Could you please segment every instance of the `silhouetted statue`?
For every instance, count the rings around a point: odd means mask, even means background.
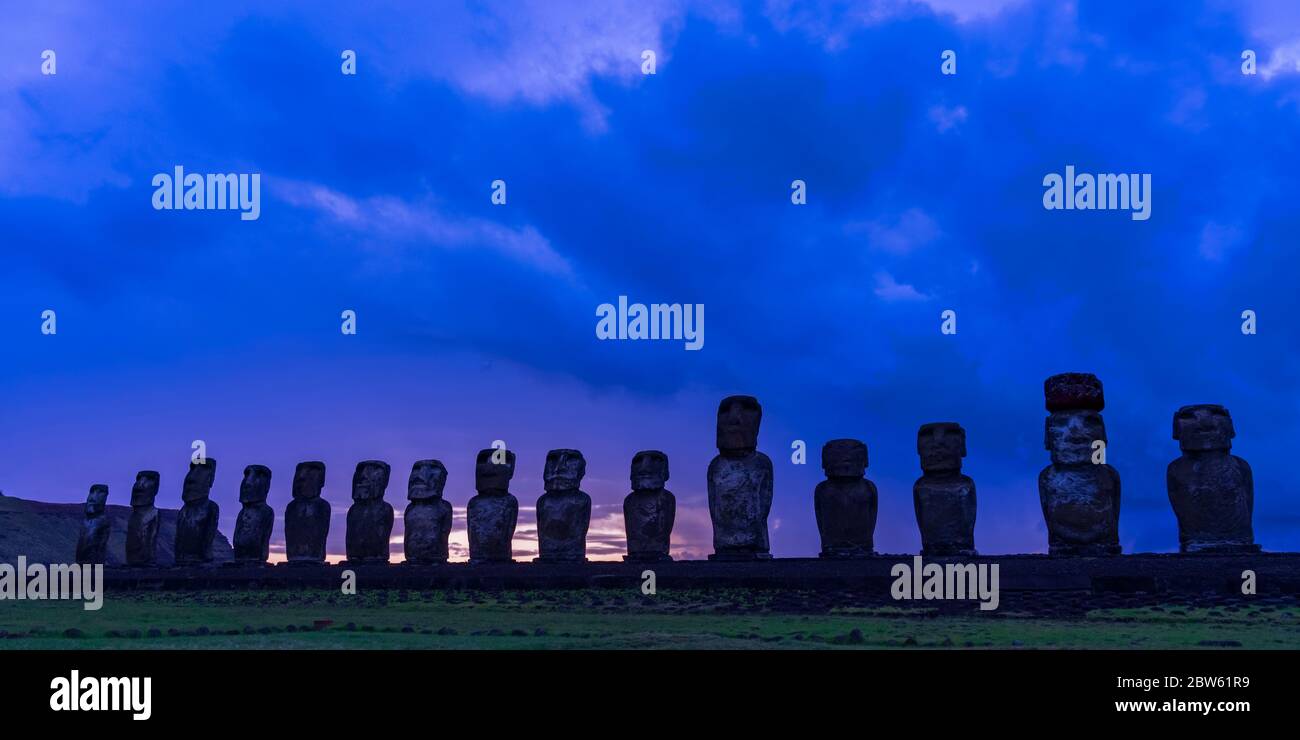
[[[1119,554],[1118,527],[1120,507],[1120,479],[1116,470],[1105,462],[1106,433],[1100,412],[1104,406],[1102,384],[1093,374],[1067,373],[1049,377],[1045,383],[1046,406],[1049,414],[1045,424],[1045,447],[1050,451],[1052,464],[1042,470],[1039,477],[1040,498],[1049,536],[1049,554],[1065,556],[1098,556]]]
[[[634,456],[631,465],[631,492],[625,499],[623,506],[628,553],[623,559],[630,561],[669,561],[670,538],[675,519],[676,502],[672,493],[664,488],[669,476],[668,457],[661,451],[640,451]]]
[[[445,563],[449,555],[449,540],[453,519],[453,506],[442,497],[448,473],[445,467],[439,460],[420,460],[413,465],[408,484],[408,499],[410,503],[404,513],[404,551],[406,562],[417,564]]]
[[[714,553],[709,559],[728,560],[750,560],[771,558],[767,522],[771,507],[773,491],[773,469],[770,459],[756,449],[762,408],[752,396],[731,396],[721,401],[717,416],[717,446],[720,454],[711,461],[708,470],[708,501],[713,527]]]
[[[318,565],[325,562],[327,537],[330,529],[331,506],[321,495],[325,479],[326,467],[322,461],[300,462],[296,467],[292,487],[292,500],[286,508],[285,522],[286,557],[289,565]]]
[[[206,457],[203,462],[192,462],[184,481],[182,494],[183,504],[177,518],[174,549],[177,566],[205,564],[213,560],[212,546],[217,532],[219,520],[219,506],[209,498],[214,479],[217,463],[216,458]]]
[[[346,544],[347,562],[352,563],[388,563],[390,554],[390,539],[394,521],[394,508],[383,499],[390,476],[390,465],[381,461],[363,461],[357,465],[352,484],[352,497],[354,501],[347,514]]]
[[[558,449],[549,451],[546,461],[544,477],[546,491],[539,499],[537,505],[539,556],[536,560],[540,562],[563,562],[586,561],[586,537],[590,523],[591,497],[579,489],[585,470],[585,460],[578,450]]]
[[[481,450],[476,458],[475,485],[478,494],[470,499],[467,509],[467,526],[471,564],[512,562],[512,541],[518,519],[518,501],[508,490],[515,468],[516,456],[510,450],[493,448]]]
[[[96,484],[91,486],[85,505],[85,516],[76,550],[76,562],[80,564],[105,564],[108,538],[110,533],[110,519],[106,515],[106,500],[108,496],[108,486],[103,484]]]
[[[877,517],[878,493],[874,483],[864,477],[868,463],[868,449],[862,441],[851,439],[839,439],[827,442],[822,449],[822,463],[827,479],[816,486],[814,494],[815,513],[822,544],[820,558],[847,559],[868,557],[874,554],[873,536]]]
[[[921,555],[931,556],[975,555],[974,534],[976,515],[976,491],[974,481],[962,473],[962,460],[966,455],[966,433],[961,426],[951,421],[923,424],[918,431],[917,449],[924,474],[914,483],[914,506],[922,543]]]
[[[126,560],[129,567],[157,567],[156,545],[159,528],[159,513],[154,504],[159,488],[160,477],[157,471],[140,471],[133,486],[130,503],[133,509],[128,522],[125,550]]]
[[[1253,476],[1248,462],[1230,453],[1235,432],[1232,420],[1226,408],[1211,404],[1183,406],[1174,415],[1173,438],[1179,441],[1182,456],[1170,463],[1167,470],[1168,495],[1179,524],[1180,550],[1186,553],[1241,553],[1258,552],[1260,548],[1253,542]]]
[[[233,545],[235,562],[241,565],[261,565],[267,563],[269,556],[269,544],[275,517],[273,509],[266,503],[271,479],[271,469],[262,465],[250,465],[245,468],[239,496],[242,507],[236,522]]]

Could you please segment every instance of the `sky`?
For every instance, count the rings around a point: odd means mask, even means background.
[[[1300,7],[1290,2],[1036,2],[1029,0],[830,2],[650,2],[222,3],[216,6],[0,1],[0,491],[46,501],[81,502],[93,482],[110,485],[110,503],[126,504],[137,469],[161,471],[160,506],[176,508],[195,439],[219,462],[213,493],[227,537],[233,533],[242,467],[258,462],[273,469],[270,504],[282,515],[297,461],[323,460],[334,517],[328,552],[339,559],[355,463],[379,458],[393,465],[387,499],[401,515],[411,463],[435,457],[450,471],[445,496],[456,507],[453,560],[466,557],[464,519],[477,451],[500,439],[517,454],[518,558],[536,552],[534,510],[548,448],[582,449],[593,503],[590,556],[615,559],[623,550],[621,505],[635,451],[667,452],[677,508],[673,555],[700,559],[712,551],[705,484],[719,399],[754,394],[764,406],[759,448],[774,460],[773,554],[809,558],[820,550],[812,502],[824,442],[848,436],[866,441],[879,498],[876,550],[916,553],[920,544],[912,503],[918,426],[956,420],[968,433],[966,468],[978,488],[977,548],[986,554],[1046,552],[1047,538],[1035,481],[1044,465],[1042,380],[1061,371],[1095,372],[1105,384],[1108,458],[1123,480],[1120,539],[1125,551],[1177,551],[1177,525],[1166,495],[1164,468],[1179,455],[1171,417],[1182,404],[1222,403],[1235,419],[1234,451],[1254,467],[1256,540],[1268,550],[1300,550],[1295,448],[1300,439],[1299,215]],[[1151,218],[1134,221],[1127,212],[1045,210],[1043,178],[1070,165],[1085,173],[1149,173]],[[244,221],[236,211],[155,210],[153,177],[179,166],[192,173],[260,173],[260,217]],[[704,304],[706,342],[598,340],[597,309],[622,295],[631,302]],[[342,51],[356,52],[356,75],[342,74]],[[1257,75],[1241,73],[1245,49],[1256,52]],[[56,52],[56,74],[42,74],[42,51]],[[343,310],[356,312],[356,334],[341,332]],[[941,72],[944,50],[956,53],[956,75]],[[806,204],[792,203],[792,181],[805,182]],[[1256,312],[1257,333],[1241,332],[1245,310]],[[283,523],[276,521],[272,555],[283,553]],[[643,74],[643,50],[655,52],[655,74]],[[56,333],[42,333],[44,311],[55,311]],[[506,183],[506,203],[492,203],[495,180]],[[950,309],[958,332],[939,330]]]

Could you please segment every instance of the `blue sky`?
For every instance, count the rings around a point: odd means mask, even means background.
[[[160,505],[177,506],[193,439],[219,461],[214,495],[231,534],[242,466],[260,462],[274,470],[270,503],[282,513],[296,462],[324,459],[338,553],[355,462],[378,457],[394,466],[388,498],[400,512],[412,462],[441,458],[458,518],[472,493],[474,453],[500,438],[519,455],[513,490],[524,508],[516,551],[527,553],[546,449],[581,448],[589,461],[585,489],[594,497],[592,555],[617,555],[631,455],[644,448],[668,453],[679,504],[675,552],[693,558],[711,552],[705,485],[717,400],[734,392],[756,395],[765,406],[760,446],[776,463],[771,545],[778,556],[811,556],[819,549],[811,501],[823,442],[843,436],[866,440],[880,497],[877,549],[896,553],[919,549],[911,495],[917,426],[940,419],[962,422],[979,495],[977,546],[986,553],[1046,551],[1035,477],[1044,464],[1042,379],[1059,371],[1094,371],[1106,385],[1109,459],[1123,478],[1121,542],[1131,552],[1176,550],[1176,524],[1164,490],[1174,409],[1189,403],[1223,403],[1236,420],[1235,451],[1255,468],[1257,541],[1273,551],[1300,547],[1300,512],[1292,460],[1300,434],[1296,233],[1300,102],[1300,9],[1287,2],[931,2],[286,4],[270,11],[250,2],[208,7],[67,3],[0,7],[0,342],[0,490],[21,497],[80,502],[91,483],[108,483],[111,503],[125,503],[136,469],[161,471]],[[705,304],[706,347],[691,353],[678,342],[597,341],[595,308],[623,294],[633,301]],[[1081,171],[1152,174],[1152,215],[1044,210],[1042,178],[1071,164]],[[261,172],[261,214],[153,210],[151,178],[180,164],[192,172]],[[340,74],[341,50],[356,50],[358,75]],[[1259,75],[1241,74],[1241,50],[1257,52]],[[958,334],[939,333],[941,311],[957,311]],[[943,49],[957,52],[957,75],[939,74]],[[357,311],[357,335],[340,334],[342,310]],[[41,75],[42,50],[57,51],[57,75]],[[793,179],[807,182],[808,204],[790,204]],[[43,310],[57,311],[58,334],[40,334]],[[1240,313],[1257,311],[1258,334],[1242,335]],[[657,51],[656,75],[641,74],[641,50]],[[489,202],[494,179],[507,181],[507,205]],[[791,464],[793,441],[807,442],[808,465]]]

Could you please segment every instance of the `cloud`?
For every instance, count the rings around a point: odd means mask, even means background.
[[[260,2],[236,0],[198,9],[125,2],[110,8],[88,3],[5,13],[0,29],[0,193],[42,195],[82,202],[98,186],[130,187],[130,161],[121,155],[126,150],[167,149],[165,140],[154,142],[136,133],[166,128],[174,111],[161,103],[187,77],[225,81],[232,70],[215,62],[232,37],[251,28],[309,30],[317,44],[329,45],[327,69],[337,72],[339,49],[352,48],[358,52],[359,77],[381,80],[395,88],[433,79],[495,106],[568,104],[576,108],[589,132],[605,131],[608,112],[593,90],[602,81],[628,86],[641,82],[641,51],[655,49],[660,67],[669,62],[674,31],[686,21],[687,5],[676,0],[610,0],[598,3],[521,0],[504,5],[474,2],[335,4],[300,2],[269,7]],[[703,18],[726,22],[729,2],[692,9]],[[58,54],[58,74],[41,75],[41,52],[48,47]],[[306,46],[293,53],[317,53]]]
[[[664,41],[664,25],[678,22],[683,11],[679,3],[630,0],[596,3],[556,3],[545,0],[530,0],[505,6],[482,6],[495,15],[478,41],[466,54],[456,56],[451,79],[466,92],[499,101],[521,99],[539,105],[559,98],[580,104],[593,124],[603,127],[605,111],[595,100],[590,87],[593,79],[604,78],[627,84],[641,76],[642,50],[652,50],[666,61],[668,56]]]
[[[1267,62],[1260,66],[1258,72],[1266,80],[1270,80],[1275,77],[1300,74],[1300,40],[1292,41],[1272,50],[1269,54]]]
[[[958,105],[950,108],[942,105],[930,107],[928,114],[929,118],[936,126],[937,130],[941,133],[947,132],[966,120],[968,115],[966,106]]]
[[[1243,30],[1249,35],[1266,43],[1280,45],[1290,43],[1300,36],[1300,6],[1292,0],[1253,0],[1247,3],[1242,3],[1235,0],[1211,0],[1207,5],[1217,11],[1241,16]]]
[[[913,285],[898,283],[892,275],[887,272],[881,271],[874,274],[875,284],[874,293],[878,297],[888,302],[905,301],[920,301],[929,300],[930,296],[920,293]]]
[[[827,51],[836,52],[847,47],[849,38],[860,29],[874,27],[896,20],[922,14],[928,11],[963,24],[988,19],[1010,9],[1023,5],[1028,0],[766,0],[765,14],[774,27],[783,33],[794,30],[820,41]]]
[[[80,2],[21,10],[8,8],[0,25],[0,192],[58,198],[82,203],[94,189],[104,186],[124,188],[131,184],[128,151],[150,148],[151,142],[139,133],[158,126],[168,118],[154,99],[169,70],[207,58],[238,16],[224,9],[152,7],[125,3],[112,7]],[[46,48],[56,52],[57,74],[41,74],[41,54]]]
[[[607,0],[598,3],[519,0],[508,4],[438,3],[428,6],[394,3],[387,11],[367,6],[350,13],[351,34],[339,34],[330,21],[318,16],[306,20],[328,28],[334,36],[357,36],[369,42],[365,60],[393,79],[420,77],[445,80],[465,93],[502,105],[518,102],[539,106],[560,102],[576,105],[590,131],[604,131],[608,109],[599,102],[592,86],[599,80],[628,86],[641,79],[642,51],[654,50],[659,66],[670,60],[672,35],[684,22],[688,6],[677,0]],[[726,18],[726,7],[705,4],[693,12],[717,19]]]
[[[473,247],[486,248],[550,274],[571,278],[574,272],[566,259],[554,250],[547,239],[531,226],[512,228],[490,220],[472,217],[456,217],[442,212],[432,200],[415,204],[393,196],[371,196],[359,200],[317,184],[275,179],[269,182],[274,194],[289,205],[314,211],[360,235],[387,240],[413,241],[450,249]]]
[[[844,228],[845,233],[852,236],[865,235],[871,248],[898,255],[905,255],[932,242],[940,236],[941,232],[934,220],[919,208],[910,208],[891,221],[878,220],[863,222],[848,222]]]
[[[952,16],[961,24],[990,19],[1002,13],[1007,10],[1017,8],[1025,4],[1031,0],[918,0],[938,13]]]

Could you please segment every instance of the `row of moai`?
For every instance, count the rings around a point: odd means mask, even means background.
[[[1106,442],[1102,383],[1092,374],[1066,373],[1047,379],[1044,443],[1052,462],[1040,472],[1038,486],[1052,556],[1119,555],[1120,478],[1099,452]],[[1257,553],[1252,531],[1253,485],[1249,464],[1229,452],[1235,431],[1224,407],[1206,404],[1182,407],[1174,414],[1173,435],[1183,453],[1167,470],[1168,495],[1178,521],[1182,553]],[[773,495],[773,465],[757,446],[762,409],[753,396],[732,396],[721,401],[717,418],[717,454],[708,467],[708,497],[716,561],[769,559],[768,521]],[[961,473],[967,435],[956,422],[922,424],[916,444],[923,474],[912,488],[923,556],[975,556],[976,489],[973,479]],[[837,439],[822,447],[822,466],[827,477],[814,491],[814,507],[822,543],[821,558],[850,559],[873,556],[878,491],[867,477],[868,446],[856,439]],[[587,466],[580,451],[562,449],[549,451],[544,472],[545,492],[537,502],[539,562],[584,562],[592,499],[579,488]],[[471,563],[511,562],[519,502],[508,490],[516,465],[513,451],[486,448],[476,458],[476,491],[466,510]],[[675,518],[675,497],[664,487],[669,476],[667,455],[654,450],[636,453],[631,464],[632,491],[623,502],[628,561],[670,561],[669,544]],[[421,460],[412,466],[404,521],[405,559],[415,565],[447,562],[453,509],[443,496],[448,471],[438,460]],[[364,461],[355,470],[346,534],[347,563],[387,563],[394,508],[384,500],[391,469],[384,461]],[[321,495],[326,469],[321,461],[298,464],[285,517],[286,552],[288,564],[324,564],[331,509]],[[211,562],[219,508],[209,499],[217,462],[209,458],[191,466],[185,480],[175,542],[176,563],[183,566]],[[266,564],[275,512],[266,503],[272,471],[252,464],[244,470],[233,548],[236,564]],[[126,549],[128,566],[152,566],[156,561],[158,472],[142,471],[133,488]],[[104,510],[108,487],[99,484],[91,488],[77,561],[103,563],[108,533]]]
[[[592,498],[579,488],[587,466],[581,452],[561,448],[548,453],[544,475],[546,492],[537,501],[539,562],[585,561]],[[467,508],[467,524],[471,563],[512,562],[512,545],[518,518],[519,500],[508,491],[517,459],[512,451],[495,448],[480,451],[476,463],[476,491]],[[669,475],[667,455],[657,451],[642,451],[633,456],[631,477],[633,489],[624,505],[629,561],[667,560],[676,500],[664,487]],[[404,513],[404,555],[409,564],[434,564],[448,561],[453,507],[443,497],[448,471],[438,459],[415,462],[408,483],[409,504]],[[352,482],[353,502],[346,519],[346,563],[388,563],[395,511],[384,499],[390,476],[390,465],[379,460],[358,463]],[[325,479],[324,462],[306,462],[298,464],[292,484],[292,499],[285,512],[285,544],[288,565],[318,565],[325,562],[332,507],[321,495]],[[211,563],[220,510],[210,497],[218,461],[211,457],[192,463],[185,478],[174,540],[175,563],[179,566]],[[234,565],[267,564],[275,513],[266,502],[272,471],[264,465],[246,466],[240,488],[241,509],[233,537]],[[134,484],[126,537],[127,566],[156,567],[159,514],[154,504],[161,478],[156,471],[140,471]],[[97,483],[91,490],[76,554],[78,563],[104,563],[109,531],[105,509],[108,487]]]

